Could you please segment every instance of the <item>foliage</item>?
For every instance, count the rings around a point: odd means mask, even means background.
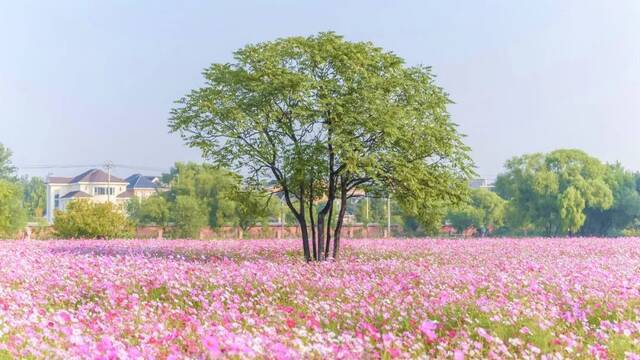
[[[559,203],[560,207],[561,229],[563,232],[571,234],[577,232],[582,226],[586,219],[586,215],[582,212],[585,208],[585,200],[576,188],[571,186],[565,192],[561,194]]]
[[[154,225],[162,227],[164,229],[169,225],[170,217],[170,205],[163,195],[156,194],[144,199],[134,199],[130,200],[129,210],[132,218],[134,218],[140,225]]]
[[[0,238],[6,238],[14,236],[17,232],[23,228],[26,223],[26,215],[23,207],[22,206],[22,191],[19,185],[5,179],[0,179]]]
[[[597,235],[601,236],[610,235],[622,235],[624,230],[632,226],[637,219],[640,219],[640,195],[638,185],[640,176],[626,170],[619,164],[608,165],[607,179],[604,179],[613,192],[613,204],[610,208],[605,210],[599,209],[586,209],[587,218],[580,232],[583,235]]]
[[[470,193],[470,197],[468,201],[460,206],[450,210],[446,218],[457,231],[461,232],[471,227],[478,229],[483,235],[490,229],[496,230],[504,225],[506,206],[506,201],[495,193],[485,189],[473,189]]]
[[[0,179],[15,181],[15,177],[16,167],[11,163],[11,159],[12,153],[10,149],[6,147],[0,142]]]
[[[484,189],[475,189],[471,191],[471,205],[483,211],[482,223],[476,224],[481,228],[486,228],[491,227],[495,229],[502,227],[504,225],[504,221],[506,208],[506,201],[494,192]]]
[[[241,229],[246,230],[250,227],[260,223],[267,224],[270,217],[274,216],[278,210],[277,206],[278,199],[270,199],[265,190],[249,187],[242,187],[239,183],[234,190],[228,195],[228,199],[235,203],[234,210],[235,217],[237,224]]]
[[[176,163],[168,174],[163,175],[163,182],[167,183],[170,187],[169,191],[166,195],[171,203],[176,203],[177,197],[191,197],[203,203],[207,210],[208,217],[207,224],[213,228],[217,228],[223,225],[235,223],[235,203],[230,200],[231,196],[241,178],[238,175],[225,169],[219,168],[204,164],[186,163]]]
[[[197,202],[206,208],[207,220],[203,227],[207,225],[213,228],[217,228],[221,226],[238,226],[245,230],[251,226],[261,223],[266,223],[270,217],[277,213],[276,201],[270,202],[267,192],[254,184],[244,182],[240,175],[225,169],[205,164],[185,163],[176,163],[168,174],[163,175],[163,181],[170,186],[169,192],[161,195],[167,201],[170,213],[177,209],[186,210],[186,208],[176,207],[178,197],[191,198],[195,201],[189,201],[190,206]],[[193,229],[185,232],[178,231],[185,236],[195,236],[197,232]],[[175,221],[190,220],[180,215],[169,215]],[[176,222],[176,226],[180,228],[189,228],[196,225],[188,223],[183,224]],[[160,206],[157,202],[155,205]]]
[[[482,210],[474,207],[469,204],[465,204],[460,206],[449,211],[447,215],[447,219],[449,222],[458,232],[462,232],[471,227],[479,228],[481,223],[483,223],[483,214]]]
[[[578,232],[586,222],[586,213],[592,210],[608,210],[614,205],[614,195],[607,183],[608,167],[596,159],[579,150],[557,150],[547,154],[529,154],[509,160],[506,165],[506,172],[500,175],[496,182],[496,192],[511,203],[508,213],[516,219],[511,224],[531,225],[541,233],[548,236]]]
[[[67,205],[65,211],[55,210],[54,227],[57,236],[65,238],[115,238],[131,236],[133,231],[133,227],[130,221],[117,205],[108,202],[104,203],[95,203],[83,199],[72,201]]]
[[[206,202],[198,199],[192,196],[182,195],[177,195],[171,209],[171,219],[174,224],[173,233],[173,237],[186,238],[200,238],[200,231],[207,226],[207,223],[210,218]]]
[[[40,177],[25,177],[27,176],[21,178],[20,182],[21,182],[23,190],[23,205],[29,217],[32,221],[37,220],[43,217],[46,206],[46,184]]]
[[[430,70],[421,66],[407,67],[401,57],[364,42],[349,42],[334,33],[321,33],[315,36],[286,38],[247,46],[234,53],[235,63],[214,64],[203,72],[207,84],[179,100],[170,120],[171,131],[180,133],[189,146],[199,148],[214,164],[240,170],[251,175],[255,180],[275,179],[289,209],[301,226],[303,251],[306,260],[312,260],[311,245],[316,260],[338,255],[341,229],[348,202],[358,188],[380,189],[393,194],[406,212],[431,225],[439,223],[447,206],[464,199],[467,178],[472,172],[472,163],[455,125],[450,120],[446,108],[450,101],[444,91],[434,83]],[[340,203],[333,235],[333,251],[329,252],[334,202]],[[308,224],[317,227],[309,244]],[[324,206],[316,211],[314,203],[325,198]]]

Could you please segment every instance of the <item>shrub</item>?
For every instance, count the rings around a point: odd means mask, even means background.
[[[65,211],[56,210],[54,224],[55,232],[57,236],[68,238],[112,238],[127,237],[133,235],[133,225],[126,216],[118,207],[111,203],[93,203],[86,200],[75,200],[68,204]]]

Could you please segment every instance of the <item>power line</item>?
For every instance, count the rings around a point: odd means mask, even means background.
[[[103,165],[104,164],[95,164],[73,165],[47,165],[40,164],[36,165],[26,165],[24,166],[16,165],[17,168],[22,169],[51,169],[72,168],[78,168],[95,167],[99,167]]]
[[[160,168],[144,166],[133,165],[113,164],[112,165],[112,166],[118,168],[122,168],[134,170],[139,170],[158,171],[164,171],[167,169],[165,168]]]
[[[105,163],[101,164],[39,164],[35,164],[20,166],[22,165],[16,165],[17,168],[21,170],[32,170],[63,169],[86,168],[100,168],[105,167]],[[119,168],[133,170],[155,171],[159,172],[166,171],[166,168],[133,165],[121,164],[117,164],[109,163],[110,167],[115,168]]]

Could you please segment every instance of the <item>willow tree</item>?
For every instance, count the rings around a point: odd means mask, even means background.
[[[428,67],[405,65],[403,59],[368,42],[349,42],[334,33],[321,33],[315,36],[286,38],[247,46],[235,52],[233,63],[215,64],[204,70],[205,85],[180,99],[170,118],[170,129],[181,134],[188,145],[201,149],[204,156],[216,164],[241,170],[260,180],[274,179],[288,207],[301,226],[303,254],[307,261],[339,256],[341,230],[348,200],[360,189],[377,189],[392,194],[407,211],[432,224],[439,222],[446,206],[460,201],[465,195],[466,181],[471,172],[472,163],[455,125],[451,122],[446,108],[450,101],[446,93],[436,85]],[[337,214],[332,214],[335,203]]]
[[[503,198],[509,201],[510,212],[511,222],[515,224],[526,225],[533,230],[546,236],[571,235],[581,230],[587,219],[587,215],[606,211],[614,205],[615,197],[610,185],[608,185],[611,168],[582,151],[573,149],[560,149],[547,154],[537,153],[520,156],[507,161],[505,167],[506,171],[498,176],[496,183],[496,192]]]

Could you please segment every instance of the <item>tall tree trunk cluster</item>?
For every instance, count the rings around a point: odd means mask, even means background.
[[[303,241],[303,248],[311,247],[310,253],[305,255],[306,261],[321,261],[338,258],[340,247],[341,232],[344,222],[348,198],[347,193],[347,184],[332,177],[327,194],[327,201],[315,215],[313,197],[309,195],[308,204],[308,211],[309,227],[311,231],[302,231]],[[338,202],[339,208],[335,225],[333,224],[334,216],[334,205]],[[306,219],[298,219],[303,221],[306,227],[307,224]]]
[[[341,231],[344,224],[344,218],[346,211],[349,191],[353,189],[358,182],[348,181],[345,176],[341,175],[341,169],[332,170],[329,177],[329,183],[325,194],[316,187],[315,182],[311,181],[306,186],[301,184],[295,192],[283,185],[284,200],[296,219],[301,229],[303,254],[306,261],[323,261],[329,259],[335,259],[339,256],[341,235]],[[327,201],[316,213],[314,203],[320,195],[326,195]],[[337,202],[339,206],[338,212],[334,218],[334,206]],[[297,204],[292,201],[294,196]],[[333,160],[329,161],[333,167]],[[336,223],[332,224],[335,217]]]

